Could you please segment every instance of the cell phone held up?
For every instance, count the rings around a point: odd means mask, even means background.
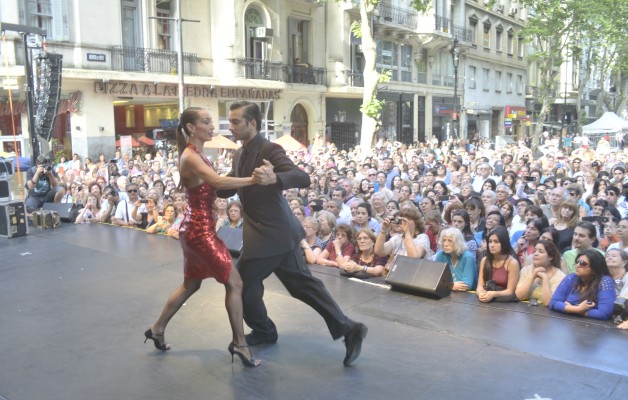
[[[536,181],[536,177],[532,176],[528,176],[524,177],[524,180],[528,182],[534,182]]]

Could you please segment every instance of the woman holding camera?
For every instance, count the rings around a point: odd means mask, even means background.
[[[481,260],[477,288],[477,295],[480,302],[489,302],[493,301],[506,302],[511,301],[515,298],[515,289],[519,279],[520,267],[510,243],[509,235],[506,227],[500,225],[491,230],[487,236],[488,246],[488,254]]]
[[[377,237],[374,250],[377,255],[382,256],[389,256],[389,262],[396,255],[400,255],[417,258],[427,258],[431,257],[431,252],[429,239],[427,235],[422,233],[425,229],[422,217],[419,211],[415,208],[404,208],[399,211],[398,216],[386,217],[382,223],[382,227]],[[397,230],[399,234],[394,235],[386,242],[387,233],[391,230]]]
[[[556,289],[565,276],[561,269],[561,256],[559,250],[553,242],[543,240],[539,240],[536,245],[533,255],[533,264],[525,267],[521,270],[519,281],[516,287],[515,293],[520,300],[529,300],[533,303],[548,305]]]
[[[100,211],[100,201],[98,196],[92,193],[89,193],[85,202],[85,206],[80,210],[75,221],[76,224],[84,223],[88,223],[96,220]]]
[[[550,309],[563,313],[576,314],[595,319],[606,320],[612,316],[616,296],[614,283],[603,255],[596,248],[590,248],[579,254],[576,259],[576,272],[568,275],[561,283],[552,297],[550,303]]]

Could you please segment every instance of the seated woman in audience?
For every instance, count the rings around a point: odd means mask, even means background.
[[[388,258],[384,256],[377,256],[374,251],[376,236],[371,229],[362,229],[356,234],[357,250],[348,261],[342,257],[337,259],[341,270],[341,275],[358,277],[363,279],[373,276],[383,276],[385,273],[385,266]]]
[[[616,249],[622,249],[628,252],[628,217],[623,217],[617,225],[617,234],[619,241],[610,245],[607,250]]]
[[[500,211],[504,217],[505,221],[505,225],[509,231],[510,232],[511,232],[513,217],[514,219],[514,206],[510,201],[506,201],[499,206],[500,207]]]
[[[481,260],[478,279],[477,292],[478,298],[480,302],[489,302],[494,300],[499,302],[516,300],[515,289],[518,282],[520,269],[519,264],[515,257],[510,241],[507,229],[503,226],[498,226],[488,233],[488,250],[487,255]]]
[[[150,226],[146,228],[146,232],[150,234],[159,233],[167,235],[169,230],[175,222],[176,213],[174,205],[169,205],[165,207],[163,217],[159,217],[158,221]]]
[[[578,204],[573,199],[567,199],[561,203],[561,204],[555,218],[553,218],[548,222],[559,232],[559,239],[556,243],[558,249],[561,253],[565,251],[567,247],[571,246],[572,239],[576,225],[579,221]]]
[[[292,210],[293,215],[295,215],[299,221],[302,221],[305,217],[305,211],[304,207],[293,207]]]
[[[395,255],[400,255],[418,258],[431,258],[431,253],[429,239],[427,235],[423,233],[424,229],[424,224],[420,212],[415,208],[405,208],[400,210],[398,216],[385,218],[382,224],[382,228],[376,240],[375,247],[376,254],[380,256],[389,256],[389,262],[393,259]],[[386,242],[386,235],[391,230],[397,230],[400,234],[394,235]]]
[[[532,257],[536,245],[543,231],[548,227],[546,219],[542,218],[536,218],[527,221],[526,228],[524,235],[518,240],[515,248],[514,249],[517,255],[520,265],[524,267],[532,264]]]
[[[464,208],[468,213],[470,217],[470,227],[473,233],[484,232],[485,230],[485,222],[484,218],[486,214],[483,202],[478,196],[472,196],[464,202]]]
[[[325,249],[328,244],[334,239],[334,234],[336,227],[336,218],[333,213],[325,210],[322,210],[317,213],[317,220],[319,224],[319,231],[318,235],[322,242],[322,248],[321,253]]]
[[[216,215],[216,231],[228,221],[229,217],[227,212],[228,200],[223,198],[216,198],[214,204],[214,208]],[[151,190],[155,190],[152,187]]]
[[[477,267],[477,260],[476,255],[478,248],[477,242],[474,235],[471,231],[470,226],[469,215],[466,210],[462,209],[452,211],[452,227],[456,228],[461,231],[462,234],[465,241],[466,249],[472,254],[474,258],[474,262]]]
[[[603,255],[597,249],[591,248],[579,254],[576,259],[576,272],[566,276],[556,290],[550,301],[550,309],[563,313],[576,314],[595,319],[606,320],[610,318],[613,312],[616,296],[614,283]]]
[[[616,299],[614,308],[616,317],[615,322],[628,322],[628,253],[621,249],[615,248],[607,251],[605,257],[611,277],[614,280],[615,286]]]
[[[371,204],[372,208],[373,215],[381,221],[387,214],[387,196],[382,192],[377,192],[372,194],[369,203]]]
[[[553,242],[544,240],[539,240],[536,245],[533,255],[533,264],[522,268],[515,293],[520,300],[528,300],[535,301],[539,304],[548,305],[556,289],[565,276],[561,269],[561,256],[559,251]]]
[[[394,200],[389,200],[386,204],[386,215],[383,217],[389,216],[399,211],[400,207],[398,202]]]
[[[242,228],[244,223],[243,216],[243,208],[241,202],[236,200],[232,200],[228,205],[227,209],[228,219],[224,221],[222,226],[230,227],[235,228]]]
[[[377,235],[381,228],[381,224],[373,217],[371,208],[368,203],[359,203],[355,209],[355,216],[353,220],[353,228],[357,231],[364,229],[370,229]]]
[[[96,220],[100,211],[100,203],[99,196],[91,193],[87,195],[85,206],[79,212],[75,221],[76,224],[84,223],[88,223]]]
[[[326,248],[322,252],[317,259],[316,263],[320,265],[338,268],[341,262],[348,261],[355,251],[354,238],[355,240],[355,230],[350,225],[344,224],[339,224],[336,228],[334,238],[334,240],[327,244]],[[343,258],[343,261],[338,259]]]
[[[102,194],[102,189],[100,185],[96,182],[93,182],[88,185],[88,188],[87,193],[89,194],[93,194],[98,197],[99,201],[101,200]]]
[[[440,250],[435,257],[435,261],[448,263],[453,279],[453,285],[452,290],[457,291],[466,291],[475,289],[477,281],[477,270],[474,256],[467,250],[464,238],[461,232],[456,228],[447,228],[441,231],[439,239],[439,246]]]
[[[320,225],[317,219],[312,217],[305,217],[302,222],[305,233],[305,237],[301,240],[300,244],[307,262],[307,263],[312,264],[316,263],[317,258],[322,252],[326,246],[319,236],[319,231]]]

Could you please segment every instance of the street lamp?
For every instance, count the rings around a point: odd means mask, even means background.
[[[452,56],[452,60],[454,69],[454,107],[453,114],[452,125],[454,132],[455,137],[459,138],[458,131],[459,133],[459,125],[460,117],[458,111],[458,102],[457,98],[458,80],[458,69],[460,58],[458,44],[458,39],[454,38],[453,44],[451,48],[450,52]]]

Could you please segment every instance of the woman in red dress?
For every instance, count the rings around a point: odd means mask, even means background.
[[[243,330],[242,291],[242,281],[237,269],[231,267],[231,256],[221,239],[217,235],[215,227],[216,219],[213,206],[216,198],[216,189],[235,189],[256,183],[253,177],[243,178],[224,177],[217,174],[211,163],[202,153],[204,142],[211,140],[214,128],[211,116],[204,108],[191,107],[182,112],[177,130],[177,144],[179,153],[181,185],[187,190],[187,206],[179,233],[184,259],[184,281],[170,296],[158,320],[145,332],[146,340],[152,340],[156,348],[162,351],[170,350],[170,346],[164,341],[164,332],[169,321],[191,295],[199,289],[203,279],[212,277],[226,286],[226,306],[233,334],[232,343],[227,347],[232,356],[237,355],[246,367],[254,367],[260,364],[259,360],[254,359],[246,343]]]

